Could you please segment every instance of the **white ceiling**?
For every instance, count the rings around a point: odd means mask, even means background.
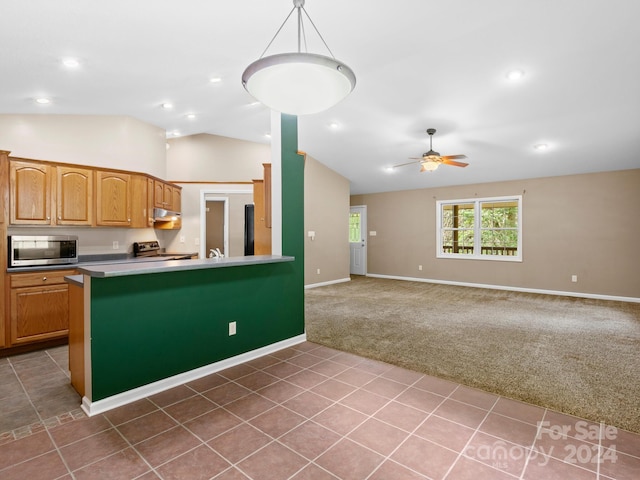
[[[354,92],[338,105],[323,113],[299,118],[299,148],[351,180],[352,194],[625,169],[640,167],[640,33],[638,0],[413,0],[380,1],[362,0],[307,0],[306,9],[335,56],[353,69],[358,80]],[[79,0],[4,0],[0,15],[0,113],[129,115],[181,135],[208,133],[265,143],[271,116],[262,105],[249,106],[252,99],[239,82],[244,68],[258,58],[292,7],[292,0],[113,0],[106,2]],[[467,154],[468,168],[442,166],[434,173],[419,173],[417,164],[386,172],[384,167],[409,161],[429,149],[426,128],[437,128],[433,147],[444,155]],[[289,21],[267,54],[296,50],[295,24]],[[326,54],[311,27],[307,24],[309,52]],[[526,73],[518,83],[506,80],[506,73],[516,67]],[[64,57],[76,57],[83,63],[71,70],[60,65]],[[50,96],[54,103],[43,107],[32,100],[38,96]],[[550,145],[545,153],[532,149],[539,142]],[[163,101],[174,104],[172,111],[160,108]],[[208,81],[213,75],[222,78],[218,84]],[[194,120],[185,118],[190,111],[198,115]]]

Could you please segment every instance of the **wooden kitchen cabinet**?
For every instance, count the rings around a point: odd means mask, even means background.
[[[181,212],[181,194],[182,188],[174,185],[173,187],[172,185],[172,206],[171,210],[175,211],[176,212]]]
[[[153,180],[141,175],[133,175],[131,178],[132,184],[131,227],[136,228],[144,228],[153,226]],[[149,194],[149,187],[151,193],[151,197]]]
[[[173,206],[173,193],[174,189],[173,185],[158,180],[154,180],[154,207],[161,208],[167,210],[171,210],[175,211],[175,208]]]
[[[272,251],[271,229],[267,227],[265,221],[264,180],[261,179],[257,180],[253,180],[254,220],[254,255],[270,255]]]
[[[96,171],[96,225],[101,226],[131,226],[131,175],[127,174],[105,171]]]
[[[93,170],[67,166],[57,166],[56,169],[56,210],[55,223],[59,225],[86,225],[90,226],[94,224],[93,191]]]
[[[35,162],[11,160],[10,165],[10,223],[16,225],[52,225],[51,210],[52,196],[51,187],[52,166]]]
[[[12,346],[65,337],[68,336],[69,314],[68,286],[64,281],[64,277],[75,273],[75,270],[58,270],[27,273],[10,274],[10,337]]]

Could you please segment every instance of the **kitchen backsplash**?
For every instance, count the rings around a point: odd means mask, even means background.
[[[141,229],[123,228],[59,227],[52,228],[40,227],[8,227],[8,235],[77,235],[79,240],[79,255],[126,253],[133,253],[132,246],[134,242],[158,240],[161,246],[164,247],[165,232],[150,228]]]

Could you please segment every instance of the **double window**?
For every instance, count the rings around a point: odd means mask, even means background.
[[[459,258],[522,261],[521,235],[522,223],[522,212],[521,208],[522,196],[507,197],[479,198],[472,199],[437,201],[437,258]]]

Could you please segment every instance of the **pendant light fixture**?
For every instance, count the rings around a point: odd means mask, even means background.
[[[304,8],[305,0],[293,0],[294,6],[260,57],[246,68],[242,76],[242,85],[256,99],[271,109],[287,114],[302,115],[317,113],[332,107],[346,97],[354,89],[356,81],[353,71],[346,65],[335,58]],[[298,45],[297,52],[277,54],[265,57],[264,55],[294,11],[297,11],[297,27]],[[302,51],[302,43],[306,44],[303,21],[303,12],[329,52],[330,57]]]

